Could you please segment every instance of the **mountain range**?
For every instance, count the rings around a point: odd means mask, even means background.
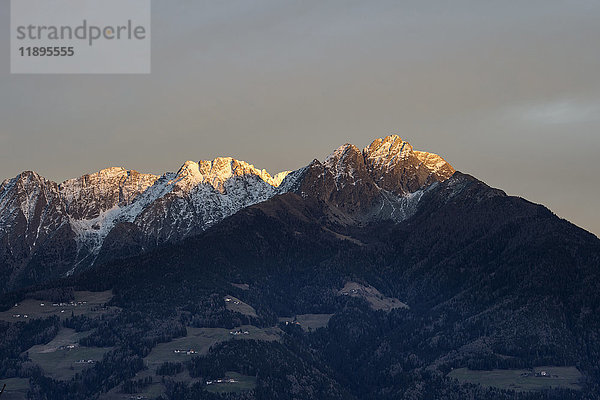
[[[128,396],[163,399],[385,399],[520,399],[600,399],[600,239],[556,215],[545,207],[508,194],[454,168],[439,155],[417,151],[396,135],[375,140],[362,151],[349,143],[297,170],[273,175],[231,158],[186,163],[176,172],[157,176],[114,168],[57,184],[28,171],[2,183],[0,190],[0,270],[5,284],[0,299],[0,378],[20,379],[29,399],[118,399]],[[67,362],[72,354],[97,354],[86,367]],[[68,337],[74,349],[63,348]]]
[[[307,166],[296,171],[284,171],[273,176],[245,162],[226,157],[200,162],[186,161],[176,173],[166,173],[160,176],[119,168],[111,168],[60,183],[49,181],[33,171],[24,172],[12,179],[5,180],[0,186],[0,277],[8,284],[3,287],[5,291],[79,272],[97,264],[139,253],[198,234],[242,209],[288,191],[321,199],[338,210],[336,217],[341,220],[404,219],[412,212],[411,206],[417,203],[423,189],[435,182],[447,180],[455,170],[438,155],[413,150],[412,146],[397,136],[390,136],[376,141],[362,151],[350,144],[343,145],[322,162],[315,160]]]

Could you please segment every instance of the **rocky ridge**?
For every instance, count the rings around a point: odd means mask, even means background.
[[[434,154],[414,151],[411,145],[396,135],[376,140],[362,151],[349,143],[341,146],[322,162],[315,160],[307,166],[293,172],[287,171],[272,176],[265,170],[259,170],[252,165],[229,157],[220,157],[211,161],[187,162],[175,173],[166,173],[160,176],[119,168],[109,168],[58,184],[45,179],[34,172],[24,172],[0,185],[0,275],[8,281],[7,289],[72,273],[115,258],[136,254],[166,243],[175,242],[200,233],[241,209],[287,192],[293,192],[319,200],[328,207],[330,218],[345,224],[385,219],[402,220],[412,215],[424,190],[433,183],[448,179],[455,171],[443,158]]]

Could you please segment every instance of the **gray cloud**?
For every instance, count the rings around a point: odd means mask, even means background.
[[[517,109],[515,113],[525,121],[537,124],[576,124],[590,122],[596,122],[600,120],[600,103],[586,103],[570,99],[565,99],[545,103],[527,106]]]

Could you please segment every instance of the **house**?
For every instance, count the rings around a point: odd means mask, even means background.
[[[245,330],[246,331],[243,331],[240,329],[236,331],[230,331],[229,334],[234,336],[241,335],[249,335],[249,331]]]
[[[227,378],[229,379],[224,379],[210,380],[206,381],[206,385],[209,385],[223,383],[234,383],[239,382],[232,378]]]
[[[172,351],[176,354],[181,354],[185,353],[187,355],[197,354],[197,351],[193,350],[194,349],[184,350],[177,349]]]

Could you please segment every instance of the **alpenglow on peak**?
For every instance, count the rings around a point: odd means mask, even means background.
[[[443,158],[434,154],[416,151],[398,136],[394,135],[375,140],[363,150],[349,144],[340,147],[322,163],[317,160],[293,172],[286,171],[273,175],[246,162],[230,157],[219,157],[212,160],[187,161],[175,172],[169,172],[160,176],[114,167],[65,181],[59,184],[45,179],[34,172],[24,172],[14,178],[3,181],[0,187],[0,247],[0,254],[24,254],[23,264],[4,266],[9,273],[7,288],[14,288],[37,282],[33,275],[22,275],[27,263],[42,260],[50,265],[46,270],[54,277],[74,273],[115,258],[138,254],[166,243],[173,243],[198,234],[243,209],[289,192],[304,197],[311,197],[339,210],[335,215],[342,223],[378,218],[386,218],[398,221],[409,217],[423,190],[430,184],[448,179],[455,171]]]
[[[370,145],[363,149],[365,163],[376,183],[381,187],[394,193],[412,193],[437,181],[443,181],[451,177],[456,171],[450,164],[439,155],[415,150],[408,142],[404,141],[397,135],[391,135],[384,138],[374,140]]]

